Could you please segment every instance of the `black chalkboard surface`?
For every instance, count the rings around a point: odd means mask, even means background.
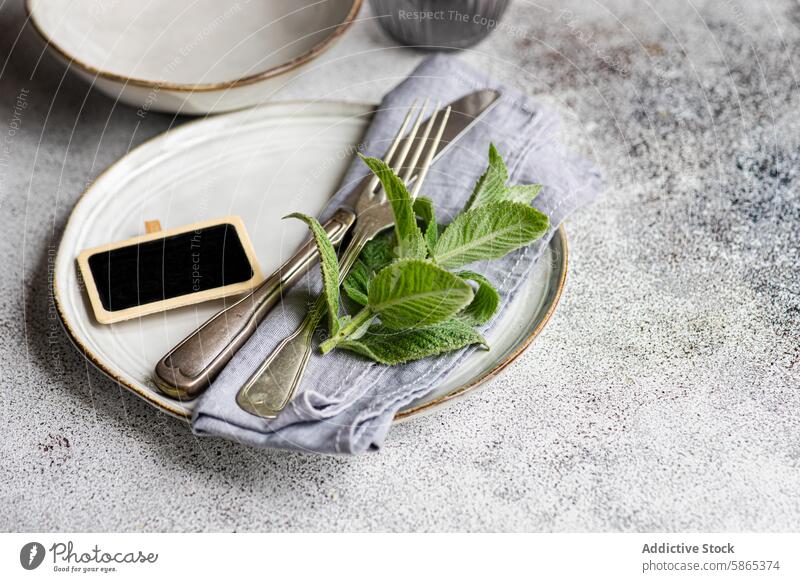
[[[102,252],[89,257],[89,264],[103,307],[109,311],[115,311],[249,280],[254,273],[235,228],[229,224],[221,224],[207,228]]]
[[[78,260],[97,319],[103,324],[220,297],[241,291],[261,275],[254,264],[252,248],[240,220],[236,220],[201,223],[161,233],[155,233],[83,252]]]

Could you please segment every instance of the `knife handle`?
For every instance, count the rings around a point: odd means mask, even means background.
[[[169,396],[181,400],[193,400],[208,387],[210,383],[253,333],[263,318],[280,299],[283,290],[293,285],[318,258],[318,252],[314,240],[309,240],[275,272],[251,292],[213,316],[164,356],[155,367],[155,382],[160,391]],[[347,209],[340,209],[323,226],[333,244],[339,244],[355,219],[355,214]]]

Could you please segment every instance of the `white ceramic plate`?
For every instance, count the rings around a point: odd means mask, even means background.
[[[196,114],[240,109],[264,101],[347,30],[356,17],[362,0],[150,0],[144,2],[101,0],[26,0],[30,21],[55,55],[70,65],[77,74],[111,97],[141,109]]]
[[[109,325],[96,324],[78,276],[75,260],[81,250],[142,234],[145,220],[159,219],[165,229],[220,216],[237,215],[242,216],[264,273],[270,273],[295,251],[308,234],[300,221],[285,221],[280,218],[292,211],[318,214],[340,181],[369,122],[375,105],[329,102],[270,105],[193,122],[158,136],[129,153],[100,175],[75,206],[66,226],[56,259],[54,283],[55,299],[64,327],[80,351],[110,377],[164,411],[180,416],[191,415],[191,403],[185,405],[159,393],[152,379],[153,368],[160,357],[221,307],[221,300]],[[476,352],[462,368],[423,400],[411,404],[398,415],[400,419],[437,406],[469,391],[513,361],[545,325],[558,300],[566,276],[567,240],[562,229],[554,238],[519,300],[501,315],[501,337],[494,339],[491,352]]]

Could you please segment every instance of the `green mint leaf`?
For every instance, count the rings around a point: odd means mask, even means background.
[[[408,259],[401,259],[382,269],[370,283],[368,308],[374,313],[379,315],[384,326],[393,329],[404,329],[422,327],[435,324],[448,319],[470,303],[474,294],[472,287],[467,283],[455,275],[427,261]]]
[[[526,245],[542,236],[549,228],[549,220],[547,216],[534,208],[522,203],[506,201],[498,201],[485,204],[471,209],[459,215],[442,233],[434,250],[433,258],[439,265],[451,268],[457,268],[479,260],[499,258],[516,249]]]
[[[413,236],[403,239],[398,239],[398,257],[408,259],[425,259],[428,255],[428,248],[424,238],[420,232],[420,237]]]
[[[299,213],[292,213],[285,218],[298,218],[308,225],[312,233],[321,258],[320,262],[323,284],[323,291],[328,317],[328,330],[330,334],[336,334],[339,328],[339,320],[338,316],[339,306],[339,272],[337,255],[324,229],[315,218]]]
[[[529,205],[541,191],[542,185],[540,184],[531,184],[529,185],[516,185],[507,187],[502,199],[523,203]]]
[[[418,197],[413,203],[413,209],[416,215],[420,217],[427,227],[430,223],[435,223],[435,215],[433,203],[428,197]]]
[[[379,179],[391,204],[395,219],[395,230],[398,246],[398,258],[425,258],[427,254],[427,248],[422,233],[417,224],[410,195],[401,179],[380,159],[369,157],[359,154],[362,159]]]
[[[368,293],[370,278],[370,272],[367,266],[359,259],[354,265],[343,283],[342,288],[349,298],[358,304],[363,306],[367,304],[368,300],[367,292]]]
[[[499,153],[494,144],[490,144],[489,151],[489,164],[485,172],[477,181],[472,194],[465,207],[465,210],[490,202],[503,199],[503,194],[506,189],[505,185],[509,177],[508,170],[502,157]]]
[[[530,204],[542,188],[540,184],[507,186],[506,183],[509,177],[508,170],[505,163],[494,144],[490,144],[489,155],[489,165],[484,173],[477,182],[473,192],[465,208],[467,210],[488,203],[505,200]]]
[[[415,214],[421,218],[425,226],[424,236],[428,248],[428,252],[432,254],[438,238],[438,227],[435,216],[435,212],[433,202],[429,199],[425,197],[419,197],[414,202],[413,207]]]
[[[489,321],[498,310],[500,302],[500,296],[498,292],[490,282],[484,277],[477,273],[469,271],[464,271],[457,273],[461,278],[472,281],[478,284],[478,288],[471,303],[460,313],[456,317],[461,321],[469,325],[481,325]]]
[[[410,330],[398,331],[391,330],[381,325],[372,325],[360,339],[348,339],[337,346],[357,353],[384,365],[396,365],[455,350],[474,344],[481,344],[488,347],[484,338],[467,324],[458,320],[449,320],[435,325]]]
[[[380,235],[367,243],[358,258],[373,272],[377,272],[390,263],[395,257],[393,253],[393,244],[390,239],[390,236]]]
[[[370,282],[373,275],[392,261],[394,257],[392,251],[392,244],[388,236],[379,236],[367,243],[343,284],[343,289],[350,299],[363,306],[367,304],[367,296]]]

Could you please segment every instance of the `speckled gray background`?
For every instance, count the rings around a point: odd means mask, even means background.
[[[0,3],[0,139],[10,147],[0,151],[0,305],[0,419],[0,530],[624,530],[797,530],[800,523],[800,132],[800,8],[795,2],[727,0],[657,2],[630,1],[513,3],[500,30],[462,57],[503,80],[550,100],[565,113],[567,139],[606,169],[610,186],[599,202],[569,222],[572,264],[564,299],[547,329],[519,361],[475,396],[436,414],[394,428],[382,452],[357,458],[329,458],[249,449],[226,442],[192,437],[185,424],[159,413],[97,373],[71,346],[54,319],[48,291],[48,266],[70,208],[88,182],[132,146],[176,123],[171,116],[151,114],[143,120],[80,82],[42,52],[29,29],[16,37],[25,19],[20,1]],[[284,89],[284,98],[319,97],[375,100],[424,56],[396,46],[370,21],[368,8],[356,28],[325,57],[328,65]],[[19,130],[10,135],[14,104],[22,90],[27,104]]]

